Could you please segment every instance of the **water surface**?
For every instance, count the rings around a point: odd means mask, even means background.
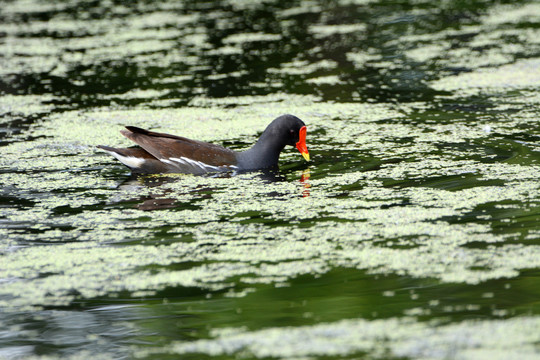
[[[0,346],[0,358],[141,358],[414,359],[540,359],[540,225],[539,156],[540,5],[535,2],[389,1],[236,1],[44,2],[28,0],[0,4]],[[198,177],[188,175],[135,178],[113,158],[95,148],[98,144],[129,146],[118,131],[126,124],[217,143],[239,151],[250,146],[273,117],[289,112],[306,121],[311,161],[307,164],[293,147],[282,153],[279,173],[260,172]]]

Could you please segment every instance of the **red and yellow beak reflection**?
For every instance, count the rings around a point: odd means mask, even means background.
[[[309,182],[310,176],[310,169],[308,168],[303,170],[300,180],[300,183],[303,185],[304,189],[302,192],[302,196],[304,197],[308,197],[310,194],[310,188],[311,186]]]
[[[297,149],[298,149],[306,161],[310,161],[309,153],[306,144],[306,133],[307,129],[305,125],[300,129],[299,134],[299,140],[296,144]]]

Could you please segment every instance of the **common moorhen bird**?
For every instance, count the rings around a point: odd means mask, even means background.
[[[280,153],[286,145],[295,145],[305,159],[309,162],[309,155],[306,144],[306,127],[303,121],[295,116],[286,114],[278,117],[271,122],[254,145],[246,151],[238,152],[225,148],[221,146],[163,133],[158,133],[127,125],[125,130],[120,130],[121,134],[138,144],[141,147],[129,148],[116,148],[100,145],[99,148],[114,156],[134,173],[177,173],[200,174],[223,171],[238,170],[254,170],[271,168],[277,166]]]

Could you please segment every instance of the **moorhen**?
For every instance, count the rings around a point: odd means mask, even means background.
[[[276,167],[281,152],[286,145],[295,145],[305,159],[309,162],[309,155],[306,144],[306,127],[303,121],[292,115],[282,115],[273,120],[268,126],[254,145],[246,151],[238,152],[217,145],[168,134],[154,132],[127,125],[125,130],[120,130],[121,134],[138,144],[141,147],[131,148],[115,148],[101,145],[97,147],[112,155],[129,168],[134,174],[147,173],[174,173],[201,174],[213,172],[236,170],[255,170]]]

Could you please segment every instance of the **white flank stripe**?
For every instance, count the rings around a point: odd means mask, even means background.
[[[211,168],[209,169],[219,170],[219,167],[214,166],[207,164],[203,162],[196,161],[188,158],[182,157],[182,159],[189,162],[195,166],[197,166],[201,168],[202,169],[206,169]]]
[[[170,160],[171,160],[184,165],[187,165],[187,163],[183,160],[180,158],[170,158]]]
[[[207,164],[203,162],[193,160],[186,157],[181,157],[179,158],[159,159],[163,162],[165,162],[172,165],[176,165],[177,164],[173,164],[173,161],[178,164],[205,171],[209,171],[213,170],[216,171],[223,170],[229,167],[225,166],[220,167]]]
[[[110,154],[116,158],[121,162],[127,166],[133,168],[137,168],[141,166],[141,165],[145,163],[145,159],[131,156],[124,156],[112,151],[104,150],[105,151]]]

